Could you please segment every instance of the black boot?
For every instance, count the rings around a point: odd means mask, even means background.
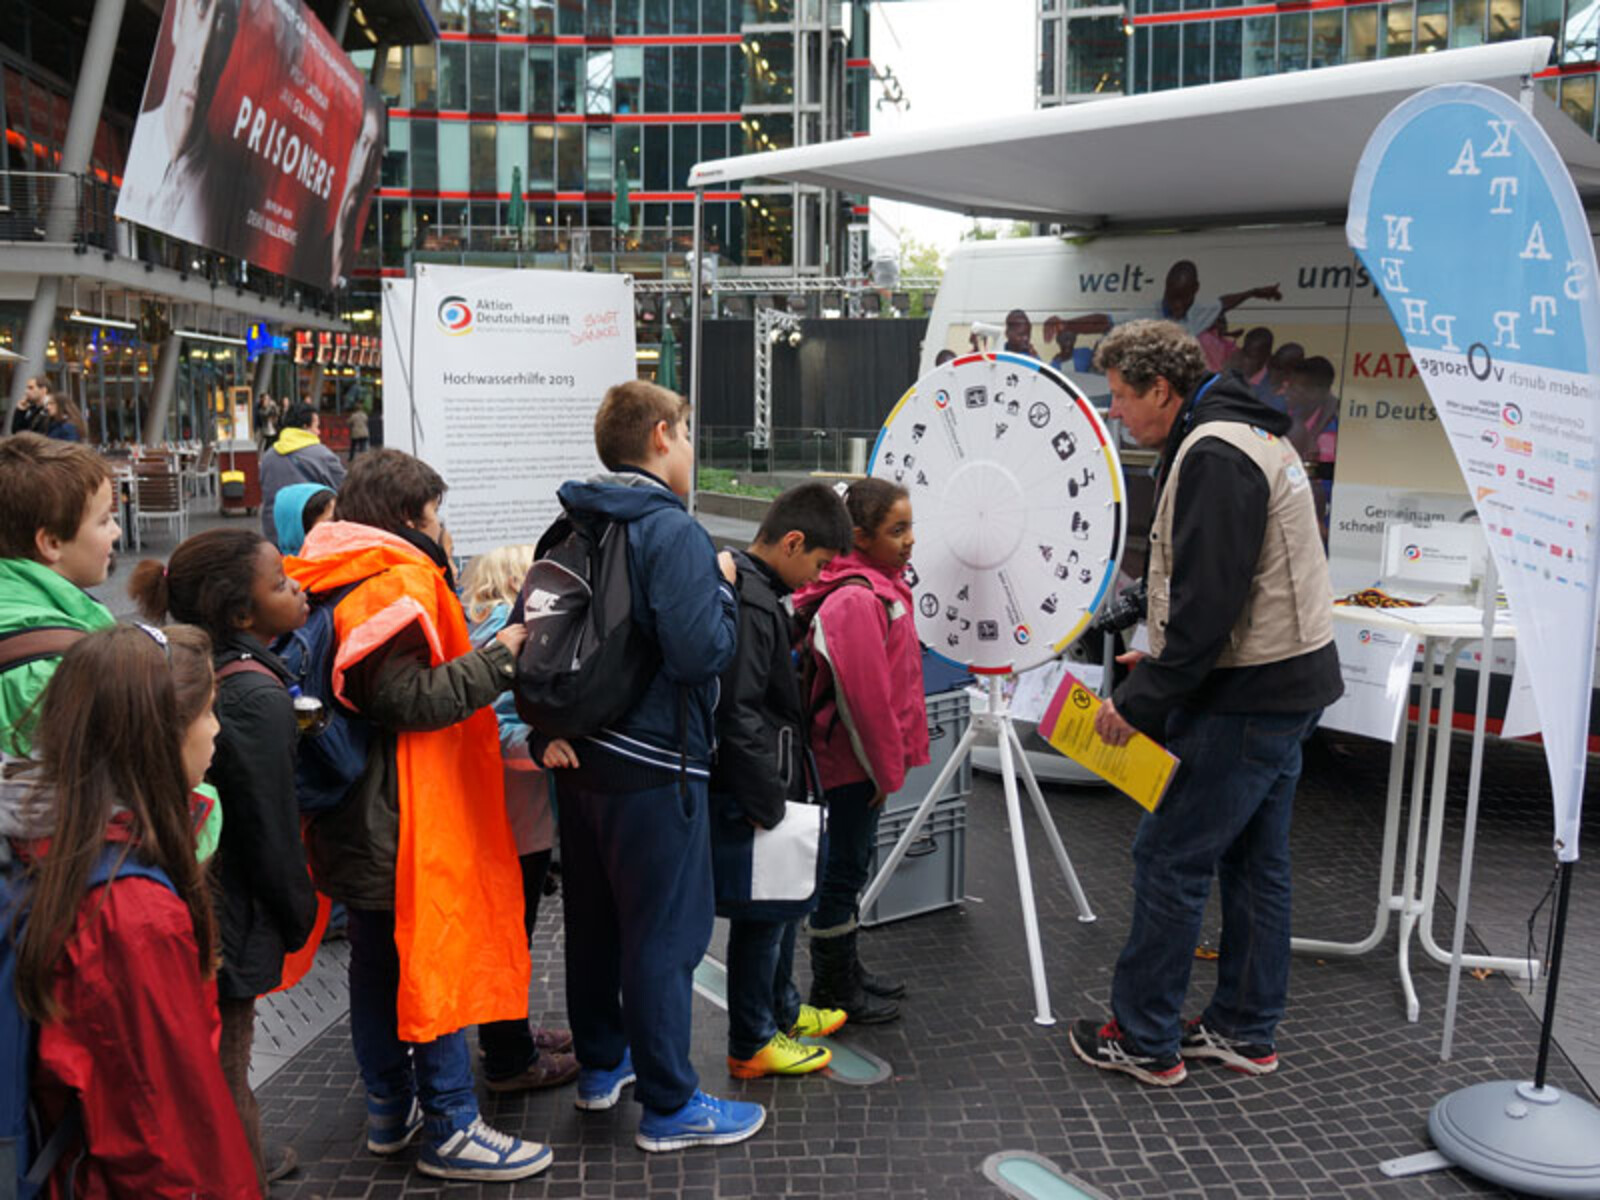
[[[850,1023],[861,1025],[884,1023],[899,1019],[899,1009],[896,1003],[865,991],[854,975],[854,939],[857,933],[852,929],[847,935],[814,936],[810,939],[813,979],[809,1002],[813,1007],[842,1009],[848,1013]]]
[[[874,996],[897,1000],[906,996],[906,986],[900,981],[868,972],[860,961],[857,942],[858,932],[853,932],[848,936],[851,952],[851,968],[855,979],[862,990]]]

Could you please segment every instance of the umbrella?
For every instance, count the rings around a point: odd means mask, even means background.
[[[657,381],[660,386],[675,392],[679,390],[677,363],[677,349],[675,337],[670,323],[664,323],[659,351],[660,356],[658,368]]]
[[[513,165],[510,200],[507,211],[507,220],[510,227],[518,231],[520,235],[525,226],[526,216],[526,201],[523,193],[521,165]]]
[[[631,203],[627,164],[619,159],[617,164],[615,197],[613,205],[613,225],[625,233],[631,229]]]

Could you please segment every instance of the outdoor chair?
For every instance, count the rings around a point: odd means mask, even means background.
[[[188,516],[183,479],[170,460],[163,458],[139,460],[135,465],[135,523],[141,526],[146,523],[163,522],[176,526],[178,540],[182,541],[187,536]]]

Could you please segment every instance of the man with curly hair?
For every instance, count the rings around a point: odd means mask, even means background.
[[[1163,1087],[1183,1082],[1187,1059],[1209,1059],[1252,1076],[1276,1070],[1275,1032],[1286,1003],[1290,946],[1290,822],[1303,745],[1325,707],[1343,692],[1331,621],[1331,588],[1306,471],[1287,437],[1291,418],[1264,405],[1238,371],[1209,372],[1199,342],[1172,321],[1138,320],[1116,327],[1096,347],[1095,366],[1107,375],[1115,416],[1140,445],[1161,450],[1147,570],[1149,650],[1118,659],[1134,668],[1097,715],[1096,731],[1107,744],[1121,746],[1138,730],[1163,743],[1182,763],[1161,805],[1143,818],[1133,845],[1135,901],[1132,928],[1115,970],[1110,1019],[1075,1021],[1069,1034],[1073,1050],[1089,1064]],[[1223,922],[1215,992],[1201,1016],[1185,1022],[1182,1015],[1194,953],[1213,875],[1219,878]]]

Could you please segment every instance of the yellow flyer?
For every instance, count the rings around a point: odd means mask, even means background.
[[[1152,813],[1161,801],[1180,761],[1162,746],[1139,732],[1123,747],[1112,747],[1100,739],[1093,726],[1102,701],[1070,673],[1065,673],[1038,726],[1038,731],[1056,750],[1118,788]]]

